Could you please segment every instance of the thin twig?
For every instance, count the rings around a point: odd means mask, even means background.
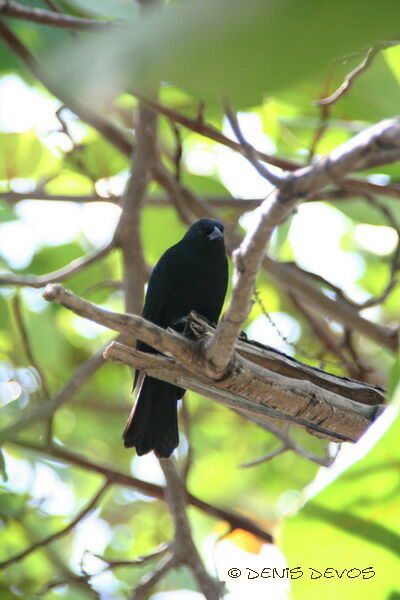
[[[164,492],[164,487],[159,485],[148,482],[118,471],[110,467],[92,461],[83,456],[70,451],[63,447],[58,445],[45,446],[21,440],[13,440],[13,444],[31,451],[40,453],[79,467],[90,472],[98,473],[104,475],[110,482],[138,490],[148,496],[165,501]],[[264,530],[251,520],[245,516],[230,510],[226,510],[215,506],[207,502],[188,492],[188,503],[216,519],[228,522],[234,528],[243,529],[253,534],[268,543],[272,543],[273,539],[270,533]]]
[[[0,285],[5,285],[26,286],[36,288],[44,287],[51,283],[63,281],[85,268],[101,259],[110,253],[114,247],[114,242],[112,241],[103,247],[76,259],[69,264],[57,270],[47,274],[39,276],[22,276],[16,275],[0,274]]]
[[[78,17],[72,16],[67,14],[34,7],[29,7],[11,0],[0,0],[0,14],[9,17],[24,20],[58,28],[74,30],[93,31],[97,31],[101,29],[112,28],[121,24],[116,22]]]
[[[174,535],[173,554],[177,564],[185,564],[189,567],[197,581],[200,588],[207,600],[220,600],[222,588],[220,582],[211,577],[207,572],[200,556],[193,541],[190,525],[186,514],[187,494],[186,489],[183,482],[180,478],[172,459],[158,459],[167,483],[166,492],[166,496],[174,524]]]
[[[258,212],[258,221],[246,235],[241,245],[234,253],[235,269],[235,282],[229,306],[206,350],[208,359],[213,366],[214,372],[223,377],[227,371],[242,324],[247,317],[250,309],[250,302],[257,274],[261,265],[267,244],[276,226],[286,220],[299,201],[329,184],[341,180],[350,172],[363,169],[379,162],[381,153],[391,162],[400,159],[400,118],[380,122],[365,130],[340,146],[319,162],[286,176],[285,185],[273,191],[262,204]]]
[[[276,456],[288,450],[292,450],[297,454],[302,457],[321,466],[328,467],[333,463],[334,458],[328,455],[324,457],[319,456],[309,451],[290,437],[290,428],[287,424],[283,426],[278,426],[272,423],[267,423],[262,421],[255,416],[250,415],[249,419],[263,429],[272,433],[283,442],[281,446],[267,454],[259,458],[243,464],[240,466],[246,468],[262,464],[270,460]],[[236,411],[243,416],[244,416],[242,411]]]
[[[21,560],[38,549],[51,543],[69,533],[94,507],[110,484],[109,480],[106,480],[95,495],[90,501],[67,526],[41,540],[38,541],[22,552],[4,561],[0,561],[0,568],[4,568]]]
[[[378,53],[383,49],[394,43],[392,42],[379,42],[368,49],[367,53],[361,63],[354,68],[351,72],[346,75],[341,85],[329,96],[315,101],[314,104],[318,106],[329,105],[336,103],[339,99],[350,91],[356,80],[371,64]]]
[[[33,352],[25,322],[23,317],[21,305],[21,300],[18,291],[13,297],[12,303],[14,316],[21,338],[26,356],[29,362],[37,372],[40,378],[40,380],[46,399],[50,400],[50,393],[48,384],[44,373],[40,365],[36,359]]]
[[[6,24],[3,20],[0,19],[0,37],[14,54],[18,57],[25,66],[48,90],[81,119],[96,129],[104,137],[124,154],[129,157],[132,152],[132,144],[121,129],[101,115],[95,112],[68,91],[51,80],[29,50]]]
[[[73,376],[57,395],[50,401],[42,404],[36,408],[23,411],[16,422],[0,430],[0,444],[9,439],[14,439],[19,432],[30,426],[37,421],[51,417],[60,406],[69,401],[72,397],[80,388],[105,362],[102,350],[92,356],[76,370]]]
[[[274,186],[280,187],[284,181],[284,178],[274,173],[268,168],[259,162],[257,153],[255,149],[245,138],[242,132],[235,112],[228,106],[226,106],[225,111],[232,129],[240,144],[243,149],[242,153],[261,176]]]
[[[384,289],[378,296],[369,299],[359,305],[359,309],[363,309],[383,303],[395,287],[398,281],[398,277],[397,276],[400,269],[400,227],[394,214],[388,206],[387,206],[374,196],[367,194],[363,195],[367,201],[381,212],[387,220],[392,228],[396,232],[397,238],[397,244],[392,257],[390,265],[390,275],[389,280]]]

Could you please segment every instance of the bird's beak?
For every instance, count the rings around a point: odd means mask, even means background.
[[[219,239],[223,239],[223,234],[220,230],[220,229],[215,226],[212,232],[207,236],[209,240],[213,241],[214,240]]]

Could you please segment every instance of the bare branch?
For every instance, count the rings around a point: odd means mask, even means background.
[[[49,387],[44,373],[34,355],[22,313],[20,297],[18,293],[15,293],[12,303],[15,320],[20,333],[25,353],[29,362],[36,370],[40,378],[40,380],[46,399],[49,400],[50,396]]]
[[[210,398],[231,408],[239,409],[270,419],[288,422],[304,428],[310,433],[322,438],[337,442],[357,440],[384,407],[380,405],[368,405],[357,402],[318,385],[311,377],[307,380],[291,378],[261,366],[236,354],[230,375],[220,381],[213,381],[197,373],[193,374],[166,358],[154,354],[150,358],[134,349],[117,343],[112,343],[107,349],[105,355],[108,360],[114,360],[141,370],[147,375],[160,379]]]
[[[92,356],[78,368],[71,379],[57,395],[54,399],[42,404],[37,408],[27,410],[22,413],[17,422],[1,430],[0,431],[0,444],[7,440],[12,439],[21,431],[36,422],[46,418],[51,417],[60,406],[68,401],[78,390],[104,363],[103,350],[101,350]]]
[[[127,312],[138,313],[142,310],[143,303],[144,285],[148,277],[148,270],[145,261],[141,241],[140,225],[141,221],[141,214],[149,181],[151,176],[151,169],[157,153],[156,145],[157,117],[153,110],[139,103],[136,132],[136,146],[133,154],[131,175],[123,199],[123,208],[121,218],[114,238],[122,250],[124,270],[125,303]]]
[[[127,138],[122,130],[104,117],[94,111],[63,88],[50,80],[34,57],[19,39],[5,23],[4,21],[0,19],[0,36],[13,53],[20,59],[25,66],[48,90],[81,119],[93,127],[112,144],[128,157],[132,152],[132,144]]]
[[[157,183],[164,188],[169,195],[170,199],[175,207],[183,223],[189,226],[194,222],[195,216],[187,204],[186,200],[187,200],[182,190],[182,186],[179,181],[174,177],[172,175],[159,159],[153,167],[153,176]]]
[[[96,557],[105,562],[107,566],[105,567],[104,571],[122,567],[131,567],[141,566],[151,561],[164,555],[170,550],[170,544],[166,543],[162,543],[154,552],[143,556],[139,556],[136,560],[113,560],[109,559],[102,555],[96,554],[92,555]]]
[[[228,147],[242,154],[244,151],[242,146],[237,142],[227,137],[211,125],[205,123],[201,114],[198,118],[190,118],[177,111],[143,96],[135,91],[134,95],[150,106],[159,113],[183,125],[188,129]],[[382,185],[373,183],[362,179],[346,177],[340,184],[355,190],[397,197],[400,197],[400,184],[390,184]],[[301,163],[281,158],[261,152],[255,149],[255,155],[261,160],[287,171],[294,171],[303,167]],[[311,200],[318,199],[316,194],[307,199]]]
[[[345,77],[341,85],[329,96],[314,102],[315,105],[322,106],[332,105],[338,101],[343,96],[349,92],[356,80],[372,63],[376,55],[383,49],[391,45],[397,44],[400,42],[380,42],[369,48],[362,62],[358,65],[349,73]]]
[[[5,16],[15,18],[64,29],[92,31],[113,27],[120,23],[107,21],[77,17],[58,12],[48,10],[35,7],[31,8],[25,5],[9,0],[0,0],[0,14]]]
[[[280,187],[284,180],[281,176],[275,174],[269,169],[263,165],[258,160],[257,153],[254,147],[246,141],[242,133],[239,124],[236,114],[228,107],[226,107],[225,111],[231,126],[240,144],[243,149],[242,153],[261,176],[274,186]]]
[[[388,282],[383,291],[378,296],[371,298],[360,305],[359,304],[359,309],[364,309],[384,302],[394,288],[397,283],[397,275],[400,268],[400,227],[395,216],[389,207],[388,207],[377,198],[366,193],[365,199],[379,210],[386,218],[389,224],[397,234],[397,244],[390,263],[390,277]]]
[[[259,458],[248,462],[241,465],[241,467],[246,468],[260,465],[289,450],[293,451],[300,456],[303,456],[304,458],[321,466],[328,467],[333,463],[334,458],[328,455],[324,457],[319,456],[309,451],[290,437],[290,427],[286,424],[280,427],[274,424],[261,421],[255,417],[250,416],[249,419],[267,431],[272,433],[281,440],[282,444],[278,448]],[[241,411],[240,411],[241,416],[248,417]]]
[[[110,483],[107,479],[100,488],[99,490],[91,500],[66,527],[35,543],[24,551],[6,560],[0,562],[0,568],[4,568],[12,564],[21,560],[39,548],[47,545],[69,533],[94,507],[110,484]]]
[[[168,555],[163,558],[152,572],[144,577],[139,585],[135,587],[131,600],[147,600],[151,589],[167,574],[167,572],[177,566],[176,559],[173,555]]]
[[[187,516],[186,511],[187,498],[185,486],[178,474],[172,459],[160,459],[159,462],[167,482],[166,492],[166,496],[174,523],[175,528],[173,549],[177,564],[187,564],[193,573],[203,594],[207,600],[219,600],[221,595],[222,587],[221,583],[210,576],[207,572],[200,556],[193,541],[191,530]]]
[[[22,276],[16,275],[0,274],[0,285],[5,285],[26,286],[36,288],[40,288],[52,283],[62,281],[68,278],[109,254],[114,247],[114,242],[112,241],[105,246],[90,253],[76,259],[69,264],[57,270],[47,274],[39,276]]]
[[[263,267],[273,278],[277,280],[282,288],[295,293],[299,297],[321,313],[355,330],[366,337],[370,338],[380,345],[385,347],[393,352],[397,351],[399,338],[398,332],[387,327],[370,321],[360,316],[357,311],[356,307],[340,297],[333,299],[324,294],[309,282],[304,274],[292,268],[286,264],[277,262],[265,255],[262,261]]]
[[[151,99],[145,97],[141,94],[135,91],[134,95],[142,101],[150,106],[159,113],[191,130],[230,148],[242,154],[244,153],[244,149],[241,144],[227,137],[211,125],[205,123],[201,115],[194,119],[186,116],[174,110]],[[300,166],[293,162],[278,158],[268,154],[254,150],[258,158],[270,164],[286,170],[294,170]]]
[[[299,200],[335,181],[339,181],[352,171],[365,168],[379,162],[382,152],[389,161],[400,159],[400,118],[381,122],[365,130],[344,144],[335,149],[332,153],[317,163],[299,170],[286,177],[285,185],[278,191],[273,192],[263,203],[258,210],[258,223],[248,232],[239,248],[233,255],[235,266],[235,282],[229,307],[218,327],[215,336],[208,344],[207,357],[221,377],[227,369],[232,356],[235,342],[240,332],[242,324],[248,314],[256,276],[261,265],[266,246],[275,227],[287,218]]]
[[[44,447],[30,442],[13,440],[13,444],[26,449],[53,457],[91,472],[102,474],[112,483],[121,485],[138,490],[149,496],[159,499],[165,500],[164,491],[164,487],[142,480],[89,460],[58,445],[53,445]],[[268,543],[274,542],[272,536],[247,517],[233,511],[227,510],[217,507],[202,500],[188,492],[188,503],[202,511],[220,520],[228,522],[233,529],[237,528],[246,530]]]
[[[151,346],[164,353],[173,353],[178,360],[188,360],[188,356],[192,348],[192,343],[175,332],[168,331],[136,315],[131,315],[111,312],[100,308],[86,301],[65,289],[60,285],[52,284],[47,286],[43,295],[46,300],[53,301],[63,305],[82,317],[87,318],[104,326],[117,331],[125,335],[137,337]]]

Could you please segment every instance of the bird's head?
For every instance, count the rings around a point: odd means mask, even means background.
[[[200,219],[189,228],[185,236],[186,239],[202,247],[211,249],[224,244],[224,227],[222,223],[214,219]]]

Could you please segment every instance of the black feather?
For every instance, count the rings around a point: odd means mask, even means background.
[[[171,327],[181,332],[184,326],[179,321],[193,310],[215,324],[218,320],[226,293],[228,278],[228,268],[223,235],[223,225],[212,219],[202,219],[191,226],[181,241],[170,248],[161,256],[150,277],[142,316],[152,322],[164,328]],[[135,406],[131,413],[123,433],[125,447],[136,447],[137,453],[141,455],[153,450],[157,456],[168,457],[179,443],[177,421],[177,400],[183,397],[184,389],[150,377],[145,377],[141,386]],[[154,349],[139,340],[136,348],[144,352],[157,353]],[[136,385],[139,372],[136,372],[134,385]]]

